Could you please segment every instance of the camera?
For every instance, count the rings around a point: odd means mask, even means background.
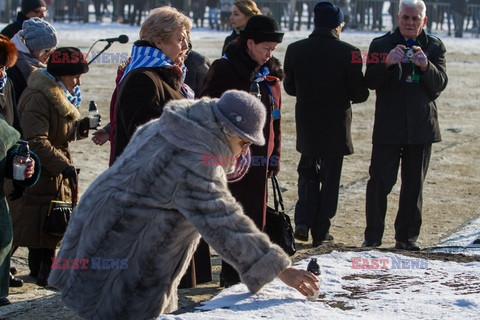
[[[413,48],[410,48],[408,47],[403,49],[404,51],[404,56],[409,59],[412,59],[414,57],[414,53]]]

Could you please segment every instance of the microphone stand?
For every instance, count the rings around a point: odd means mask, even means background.
[[[107,45],[99,52],[98,52],[96,56],[89,61],[87,65],[89,65],[101,54],[105,51],[111,46],[113,42],[109,41],[108,41]],[[96,43],[95,41],[94,45]],[[92,46],[93,48],[93,45]]]

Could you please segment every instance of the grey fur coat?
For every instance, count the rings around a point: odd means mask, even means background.
[[[210,104],[216,101],[205,98],[194,103],[186,100],[175,101],[166,106],[161,117],[146,124],[137,130],[123,153],[112,166],[95,180],[84,194],[74,213],[57,256],[61,264],[54,264],[48,283],[60,289],[63,303],[86,319],[149,319],[177,309],[177,287],[188,266],[201,235],[221,256],[238,270],[242,280],[252,292],[256,292],[292,264],[280,247],[270,243],[267,236],[259,231],[251,220],[247,217],[228,190],[225,167],[202,165],[202,155],[233,156],[211,110]],[[72,259],[89,259],[88,265],[66,270],[67,262],[72,266]]]

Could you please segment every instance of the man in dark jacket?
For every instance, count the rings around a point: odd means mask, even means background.
[[[371,162],[369,170],[370,178],[367,185],[366,200],[366,218],[367,222],[363,247],[380,247],[384,229],[384,223],[387,206],[387,197],[395,184],[401,159],[401,186],[399,207],[395,223],[396,249],[419,250],[419,246],[416,242],[419,235],[422,218],[422,190],[430,159],[432,143],[441,140],[435,100],[445,88],[447,84],[445,60],[445,47],[438,38],[427,35],[423,29],[427,22],[425,2],[418,0],[401,0],[398,17],[399,26],[396,30],[372,41],[369,49],[366,73],[366,79],[370,89],[375,89],[377,96]]]
[[[41,19],[44,19],[47,13],[46,4],[44,0],[23,0],[21,5],[21,9],[18,13],[15,21],[5,27],[0,33],[6,36],[11,39],[16,33],[22,29],[22,25],[25,20],[32,18],[37,17]]]
[[[351,45],[338,39],[343,25],[343,14],[340,8],[328,2],[320,2],[314,7],[315,19],[314,17],[315,29],[309,38],[290,44],[286,51],[284,67],[285,73],[284,87],[286,92],[297,97],[296,108],[297,150],[302,154],[298,168],[298,200],[295,211],[295,238],[308,242],[308,233],[311,229],[314,248],[326,240],[333,240],[329,232],[331,218],[336,214],[340,179],[344,155],[353,154],[353,148],[350,129],[352,118],[351,102],[355,103],[364,102],[368,98],[369,92],[362,71],[361,51]]]

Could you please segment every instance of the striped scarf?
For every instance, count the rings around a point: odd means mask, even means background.
[[[119,83],[122,81],[129,72],[138,68],[172,66],[176,66],[160,49],[148,46],[139,46],[133,45],[131,55],[131,60],[128,65]],[[181,90],[182,94],[187,98],[192,99],[194,98],[194,93],[192,89],[188,87],[189,86],[182,82]],[[179,67],[182,73],[182,79],[184,80],[186,75],[187,69],[183,64],[181,67]]]
[[[57,80],[54,76],[47,71],[47,69],[42,69],[45,74],[50,78],[55,81],[62,88],[66,95],[66,96],[70,103],[72,103],[74,106],[79,107],[82,101],[82,96],[81,91],[79,86],[74,87],[74,92],[72,95],[70,92],[65,86],[63,82],[61,80]]]
[[[6,84],[7,80],[7,74],[5,71],[4,76],[0,81],[0,90],[4,88]]]

